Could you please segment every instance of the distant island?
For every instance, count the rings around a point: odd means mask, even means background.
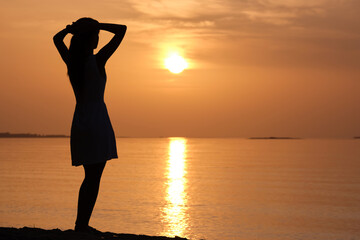
[[[4,132],[0,133],[0,138],[66,138],[70,136],[62,135],[43,135],[39,134],[23,133],[15,133],[17,134],[7,132]]]
[[[360,139],[360,136],[355,136],[354,139]]]
[[[296,139],[300,139],[302,138],[287,137],[251,137],[248,139],[263,140],[274,140],[272,139],[279,140],[284,140],[282,139],[289,140]]]

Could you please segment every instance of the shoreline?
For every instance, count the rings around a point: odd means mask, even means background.
[[[105,232],[101,232],[94,234],[76,232],[73,230],[65,230],[63,231],[59,229],[46,230],[46,229],[27,227],[20,228],[4,227],[0,227],[0,239],[9,239],[30,240],[34,240],[38,239],[45,240],[43,239],[52,240],[101,240],[163,240],[188,240],[187,238],[183,238],[176,236],[174,237],[156,236],[141,235],[120,233]]]

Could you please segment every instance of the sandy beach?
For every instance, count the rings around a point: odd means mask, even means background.
[[[80,233],[72,230],[67,230],[63,231],[59,229],[48,230],[37,228],[31,228],[27,227],[19,228],[12,228],[0,227],[0,240],[63,240],[101,240],[136,240],[168,240],[172,239],[181,240],[186,240],[186,238],[177,237],[177,236],[173,238],[160,236],[152,236],[129,234],[106,232],[101,232],[97,234]]]

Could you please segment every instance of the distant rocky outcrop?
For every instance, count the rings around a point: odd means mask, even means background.
[[[0,133],[0,138],[65,138],[69,136],[63,135],[43,135],[39,134],[25,133],[15,133],[17,134],[7,132],[4,132]]]
[[[251,137],[248,139],[256,139],[267,140],[271,140],[276,139],[274,140],[281,139],[279,140],[284,139],[288,140],[291,139],[289,140],[296,139],[300,139],[302,138],[288,137]]]

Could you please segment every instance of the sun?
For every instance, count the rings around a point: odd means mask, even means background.
[[[176,53],[174,53],[169,56],[169,57],[165,59],[165,67],[171,72],[175,74],[181,73],[182,71],[188,67],[188,64],[185,59],[178,54]]]

